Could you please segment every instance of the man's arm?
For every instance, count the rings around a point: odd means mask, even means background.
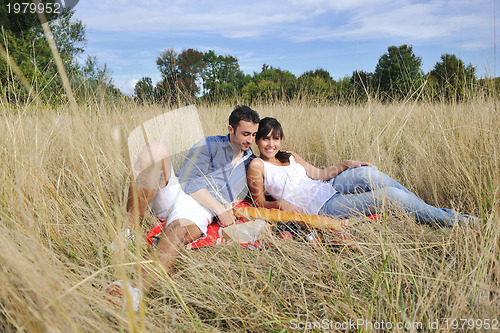
[[[211,153],[206,138],[191,148],[186,157],[182,168],[179,175],[179,179],[183,186],[184,191],[190,195],[202,205],[215,213],[218,217],[221,226],[225,227],[234,223],[234,218],[230,212],[211,194],[207,188],[213,188],[209,181],[208,175],[213,172],[211,163],[212,159]]]
[[[178,179],[186,193],[189,194],[205,187],[204,180],[209,172],[211,158],[206,139],[203,139],[191,147],[184,160],[183,165],[179,173]]]
[[[216,214],[219,220],[220,226],[225,227],[234,224],[234,217],[231,211],[229,210],[216,199],[205,189],[201,189],[191,194],[190,195],[202,205],[211,210]]]

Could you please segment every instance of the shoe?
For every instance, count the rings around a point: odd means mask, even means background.
[[[470,215],[463,215],[461,216],[465,219],[465,223],[469,226],[472,227],[476,227],[480,226],[480,222],[481,222],[480,218]]]
[[[119,249],[118,243],[123,239],[125,243],[125,247],[133,245],[135,241],[135,236],[131,231],[130,229],[126,228],[125,228],[121,230],[122,235],[117,235],[114,239],[107,247],[108,251],[112,253],[114,253],[118,252],[118,247]]]
[[[108,297],[109,302],[116,306],[122,306],[126,307],[126,301],[128,301],[125,296],[123,292],[123,283],[120,279],[107,286],[104,290]],[[135,312],[138,312],[140,304],[142,300],[142,292],[137,288],[133,288],[130,283],[126,282],[128,293],[130,296],[132,307]]]
[[[480,219],[474,216],[459,213],[451,209],[445,208],[441,208],[441,210],[446,212],[451,215],[454,216],[454,221],[448,223],[448,226],[453,227],[455,221],[457,221],[458,225],[463,226],[468,226],[472,227],[474,226],[478,226],[480,222]]]

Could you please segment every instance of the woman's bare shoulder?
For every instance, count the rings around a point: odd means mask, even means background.
[[[264,167],[264,162],[263,160],[259,158],[255,158],[250,162],[249,167],[256,169],[263,169]]]

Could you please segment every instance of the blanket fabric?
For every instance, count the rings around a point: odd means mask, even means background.
[[[228,241],[222,236],[222,229],[215,219],[207,228],[207,233],[205,237],[202,237],[193,242],[186,245],[185,248],[189,250],[192,249],[196,249],[208,246],[220,244],[224,244]],[[156,246],[163,230],[165,228],[166,222],[163,218],[158,218],[159,222],[146,234],[146,240],[150,246]],[[261,249],[265,245],[259,241],[251,243],[243,243],[239,245],[255,249]],[[235,207],[252,207],[248,200],[242,200],[236,203]],[[379,215],[372,215],[367,218],[374,220],[383,220],[383,217]],[[243,223],[248,222],[248,219],[238,218],[236,223]]]

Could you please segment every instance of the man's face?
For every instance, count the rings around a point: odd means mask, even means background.
[[[247,151],[250,147],[254,140],[258,129],[258,124],[252,122],[241,120],[238,125],[235,129],[230,125],[228,127],[229,134],[230,136],[230,140],[231,144],[238,146],[242,151]]]

